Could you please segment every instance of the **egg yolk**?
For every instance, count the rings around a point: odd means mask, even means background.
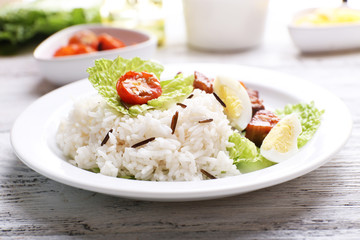
[[[242,102],[241,101],[234,91],[228,87],[224,86],[221,86],[218,93],[219,96],[226,105],[225,112],[228,117],[234,119],[239,118],[243,110]]]
[[[265,150],[268,150],[273,149],[281,153],[285,153],[289,151],[289,149],[293,148],[295,143],[296,144],[298,143],[294,137],[295,128],[291,122],[290,121],[286,121],[284,122],[280,122],[270,131],[268,135],[265,139],[261,147]]]
[[[297,25],[312,24],[318,25],[333,24],[347,23],[356,22],[360,21],[360,11],[351,9],[343,8],[339,8],[337,9],[319,9],[313,12],[297,18],[295,22]]]

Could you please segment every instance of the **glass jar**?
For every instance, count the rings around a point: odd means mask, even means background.
[[[155,35],[158,39],[158,46],[163,46],[165,43],[165,23],[163,9],[163,5],[162,0],[104,0],[100,10],[101,15],[102,19],[102,23],[125,28],[136,29],[143,30]]]

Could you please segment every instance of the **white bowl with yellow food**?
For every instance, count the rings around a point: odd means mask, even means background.
[[[353,9],[345,7],[338,7],[340,8],[325,9],[315,8],[303,10],[295,15],[288,27],[290,35],[294,43],[299,49],[301,51],[305,53],[310,53],[336,51],[341,51],[355,49],[360,49],[360,10]]]

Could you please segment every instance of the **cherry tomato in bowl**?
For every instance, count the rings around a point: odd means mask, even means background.
[[[149,100],[154,99],[159,97],[162,93],[160,82],[154,74],[146,72],[141,72],[129,71],[120,77],[117,83],[116,87],[118,94],[123,102],[130,104],[146,104]]]
[[[90,30],[86,30],[79,31],[73,34],[68,41],[68,45],[61,47],[55,52],[54,57],[67,56],[87,53],[99,51],[116,49],[126,47],[125,43],[118,39],[110,35],[111,34],[103,33],[98,35],[94,32]]]
[[[98,46],[98,50],[100,51],[104,50],[108,50],[125,47],[126,46],[123,42],[116,38],[108,34],[104,33],[98,36],[99,45]]]
[[[93,31],[87,30],[83,30],[77,32],[70,38],[68,43],[71,44],[81,44],[89,46],[95,49],[99,48],[98,47],[99,42],[98,37]]]
[[[74,55],[88,53],[95,52],[97,51],[93,48],[89,46],[81,44],[69,44],[69,45],[61,47],[54,53],[54,57],[57,57]]]

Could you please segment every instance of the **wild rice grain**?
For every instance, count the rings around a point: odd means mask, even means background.
[[[181,108],[186,108],[187,106],[186,105],[181,103],[177,103],[176,105],[183,107]]]
[[[213,121],[213,119],[207,119],[199,121],[199,123],[208,123]]]
[[[204,169],[200,169],[201,172],[210,179],[215,179],[217,178],[205,170]]]
[[[172,132],[172,134],[174,134],[176,127],[178,119],[178,116],[179,114],[177,110],[172,118],[171,126]]]
[[[129,110],[129,106],[121,100],[120,99],[120,104],[121,102],[122,106],[124,106],[125,109]]]
[[[101,141],[101,146],[102,146],[107,143],[107,142],[109,139],[109,133],[112,133],[113,131],[113,129],[110,129],[107,133],[102,142]]]
[[[214,96],[220,104],[225,108],[226,108],[226,105],[214,91],[213,94]]]
[[[144,145],[156,139],[154,138],[156,137],[153,137],[149,138],[145,140],[135,144],[130,147],[135,148],[136,148],[140,146]]]

